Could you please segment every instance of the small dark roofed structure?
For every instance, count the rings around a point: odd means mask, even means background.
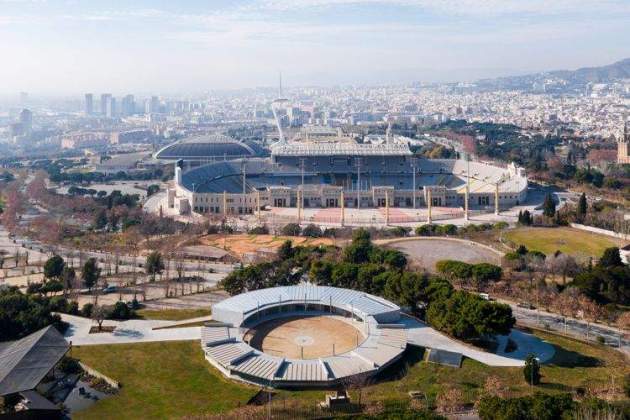
[[[19,340],[0,343],[0,396],[21,392],[34,389],[64,356],[70,348],[69,344],[54,326],[48,326]]]
[[[458,368],[461,367],[462,360],[463,356],[461,353],[452,352],[438,349],[430,349],[427,360],[429,362]]]

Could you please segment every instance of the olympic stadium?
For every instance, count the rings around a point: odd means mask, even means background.
[[[167,191],[168,206],[180,214],[237,215],[260,214],[260,209],[277,208],[295,208],[300,209],[319,208],[364,209],[373,208],[404,208],[413,209],[430,207],[498,211],[523,203],[526,198],[528,182],[524,169],[511,164],[503,167],[483,162],[458,159],[427,159],[415,157],[405,141],[389,139],[380,143],[360,143],[348,137],[324,141],[282,140],[271,146],[271,156],[267,158],[257,157],[253,154],[201,164],[191,168],[184,153],[180,153],[176,169],[174,186]],[[219,154],[206,149],[205,154],[213,153],[215,159]]]
[[[306,284],[270,288],[243,293],[213,305],[213,324],[203,327],[201,333],[201,345],[207,360],[227,377],[251,383],[288,388],[321,387],[334,386],[357,376],[366,378],[376,374],[399,359],[407,347],[407,328],[401,321],[400,308],[387,300],[358,291]]]

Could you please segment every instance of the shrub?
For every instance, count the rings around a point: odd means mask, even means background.
[[[70,357],[65,357],[58,363],[58,368],[63,372],[67,374],[76,374],[81,372],[83,370],[79,364],[78,360]]]
[[[67,299],[62,296],[54,296],[49,299],[50,308],[52,311],[65,313],[68,312],[68,307],[69,305]]]
[[[67,313],[71,315],[79,315],[78,301],[72,301],[68,303],[67,308]]]
[[[298,223],[291,223],[286,225],[281,229],[281,231],[282,235],[289,236],[299,236],[301,232],[301,229]]]
[[[85,304],[84,304],[81,310],[81,314],[82,316],[87,318],[91,318],[94,305],[91,303],[87,303]]]
[[[419,226],[415,229],[415,233],[419,236],[432,236],[434,233],[436,228],[435,225],[432,225],[427,224]]]
[[[527,252],[527,255],[530,257],[537,258],[546,259],[546,254],[543,253],[543,252],[535,250],[531,250]]]
[[[473,265],[472,270],[472,276],[479,282],[496,281],[500,280],[502,275],[502,271],[501,267],[488,263],[481,263]]]
[[[268,234],[269,232],[269,230],[267,226],[265,225],[261,225],[263,226],[257,226],[249,230],[248,233],[253,234]]]
[[[333,238],[338,237],[339,230],[336,228],[326,228],[323,233],[323,236]]]
[[[114,305],[111,309],[107,317],[111,319],[122,320],[126,320],[132,318],[135,314],[124,302],[118,301]]]
[[[480,418],[486,420],[516,420],[525,419],[552,420],[564,418],[573,418],[570,414],[575,407],[570,394],[549,395],[537,393],[532,396],[528,396],[513,398],[503,398],[495,396],[486,396],[481,399],[478,404],[478,413]]]
[[[472,277],[472,265],[464,262],[453,260],[441,260],[436,263],[436,270],[440,273],[445,275],[451,278],[460,279],[464,279]]]
[[[436,231],[437,235],[455,235],[457,232],[457,226],[456,226],[452,224],[444,224],[446,225],[441,225],[437,226]]]
[[[317,226],[313,224],[308,224],[302,231],[302,236],[317,238],[322,236],[322,232],[320,228]]]
[[[493,225],[493,229],[497,230],[501,230],[505,229],[509,227],[509,224],[506,222],[500,221],[502,222],[498,222]]]
[[[395,227],[385,231],[386,236],[397,237],[407,237],[411,229],[406,227]]]
[[[630,398],[630,374],[626,374],[624,378],[623,388],[624,390],[625,395]]]

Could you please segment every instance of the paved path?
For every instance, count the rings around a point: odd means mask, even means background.
[[[66,339],[74,345],[93,345],[116,344],[146,342],[167,341],[200,340],[200,327],[190,327],[154,330],[153,328],[177,324],[173,321],[140,320],[116,321],[106,320],[102,326],[117,326],[113,333],[103,333],[89,334],[90,327],[95,325],[94,321],[81,317],[61,314],[62,319],[70,324],[70,326],[64,335]]]
[[[483,351],[467,345],[442,334],[418,320],[404,316],[402,320],[408,328],[408,343],[428,348],[437,349],[460,353],[469,358],[473,359],[490,366],[514,367],[523,366],[525,357],[530,354],[535,354],[542,363],[550,360],[556,352],[552,344],[547,343],[532,335],[513,330],[509,337],[517,343],[518,349],[510,354],[504,351],[508,336],[499,337],[499,352],[495,354]]]

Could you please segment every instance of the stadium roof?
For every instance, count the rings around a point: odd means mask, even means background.
[[[279,142],[271,147],[272,151],[272,155],[279,156],[333,156],[337,155],[348,156],[370,156],[372,155],[381,156],[385,155],[390,156],[409,156],[413,155],[407,144],[401,143],[371,144],[363,144],[351,142],[343,142],[331,143],[319,142],[315,143],[311,142]]]
[[[33,389],[40,383],[45,376],[59,361],[69,349],[69,344],[54,326],[48,326],[19,340],[10,342],[0,343],[0,395],[5,395]]]
[[[318,286],[307,283],[298,285],[275,287],[253,291],[235,296],[213,305],[213,311],[216,320],[224,322],[233,322],[233,320],[221,319],[220,313],[223,311],[240,314],[241,319],[248,317],[250,313],[270,305],[274,305],[279,303],[286,304],[290,302],[305,303],[317,303],[334,306],[361,313],[364,316],[375,316],[401,310],[398,306],[382,298],[359,291],[326,286]]]
[[[175,160],[181,159],[188,160],[209,160],[217,158],[231,158],[256,156],[260,153],[251,145],[238,141],[230,137],[219,134],[206,135],[193,137],[176,142],[161,149],[155,155],[156,159]]]

